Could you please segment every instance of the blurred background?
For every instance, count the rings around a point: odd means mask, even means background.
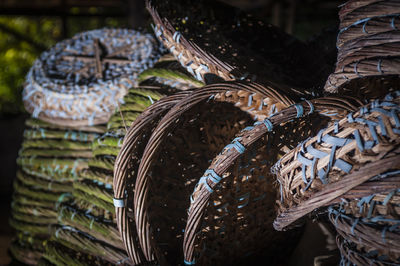
[[[0,0],[0,137],[1,141],[0,148],[0,213],[0,265],[6,265],[10,260],[6,251],[13,233],[8,224],[8,219],[12,194],[12,184],[16,170],[16,158],[21,144],[25,118],[28,116],[23,107],[21,96],[25,76],[36,57],[59,41],[71,37],[78,32],[105,27],[125,27],[132,28],[149,27],[149,18],[144,6],[144,0]],[[253,13],[253,14],[278,26],[287,32],[306,42],[318,39],[327,50],[331,50],[332,60],[335,60],[335,44],[338,21],[338,6],[344,2],[335,0],[219,0],[225,3]]]

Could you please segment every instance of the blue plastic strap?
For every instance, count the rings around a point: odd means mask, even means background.
[[[232,143],[227,145],[225,148],[225,149],[229,149],[234,148],[241,154],[245,151],[245,146],[244,146],[238,141],[242,138],[235,138],[232,142]]]
[[[209,186],[207,182],[208,176],[202,176],[199,181],[198,184],[199,185],[203,184],[210,193],[213,193],[214,190]]]
[[[379,73],[382,74],[383,74],[383,72],[381,68],[382,60],[383,59],[379,59],[377,67]]]
[[[340,138],[332,136],[331,136],[328,134],[327,134],[322,137],[322,141],[324,142],[332,145],[341,147],[346,145],[353,141],[352,139]]]
[[[303,106],[299,103],[295,104],[294,103],[294,107],[296,108],[297,113],[296,118],[298,118],[302,116],[303,116],[303,112],[304,112]]]
[[[355,137],[356,141],[358,147],[361,152],[365,150],[364,149],[363,143],[361,139],[360,134],[358,130],[355,130],[353,133]]]
[[[351,232],[354,236],[355,234],[354,230],[359,221],[359,218],[356,218],[353,223],[351,227]]]
[[[383,118],[380,116],[378,116],[379,125],[381,130],[381,134],[384,136],[387,136],[387,133],[386,128],[384,124]]]
[[[253,125],[257,125],[264,124],[268,131],[272,131],[273,127],[273,125],[271,121],[267,118],[265,119],[261,122],[257,122]]]
[[[205,175],[207,175],[207,177],[211,179],[211,181],[217,184],[221,179],[221,178],[213,169],[209,169],[205,171]]]
[[[184,260],[184,264],[187,265],[195,265],[195,260],[189,262],[189,261]]]
[[[125,199],[123,198],[119,199],[115,198],[113,198],[113,202],[115,207],[117,208],[121,208],[125,207]]]

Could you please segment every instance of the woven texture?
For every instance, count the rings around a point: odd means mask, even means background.
[[[10,225],[19,232],[23,232],[27,236],[16,241],[10,251],[16,259],[25,263],[35,264],[44,251],[44,246],[38,245],[32,246],[27,240],[36,242],[39,240],[43,241],[50,238],[55,229],[55,225],[58,224],[57,215],[57,207],[63,202],[71,198],[73,189],[73,181],[77,180],[81,171],[88,167],[88,160],[92,155],[90,143],[104,131],[105,127],[100,126],[68,128],[51,124],[34,119],[27,119],[24,134],[24,139],[17,161],[19,168],[14,185],[14,192],[12,204],[12,213],[10,221]]]
[[[151,35],[132,30],[122,29],[100,29],[77,34],[72,38],[58,43],[51,49],[43,53],[35,62],[27,76],[23,96],[25,107],[34,117],[59,125],[89,125],[106,123],[130,87],[134,85],[138,74],[153,65],[161,55],[159,45]]]
[[[184,237],[184,249],[185,263],[190,264],[195,262],[201,264],[222,263],[221,258],[225,261],[246,263],[249,252],[255,253],[269,261],[280,261],[285,260],[285,255],[279,255],[279,250],[273,250],[274,246],[285,245],[289,250],[295,242],[297,231],[289,234],[278,234],[272,227],[272,220],[275,215],[275,183],[269,169],[274,161],[329,121],[331,119],[323,119],[312,116],[307,120],[301,119],[294,123],[286,123],[292,119],[310,115],[313,111],[331,115],[342,116],[348,112],[355,109],[354,103],[359,104],[355,99],[326,98],[302,102],[283,110],[252,126],[246,128],[235,136],[234,140],[215,157],[212,163],[197,184],[191,197],[191,202]],[[286,238],[291,238],[291,244],[285,242]],[[220,246],[225,248],[216,248]]]
[[[383,101],[376,100],[361,109],[357,112],[349,115],[332,126],[320,131],[316,136],[304,142],[286,155],[273,167],[281,187],[280,214],[274,223],[276,229],[281,230],[298,219],[318,208],[330,205],[340,200],[340,198],[352,197],[352,190],[372,177],[398,167],[399,160],[397,148],[400,123],[398,115],[398,107],[399,97],[397,92],[394,96],[390,95]]]
[[[113,170],[116,156],[120,150],[126,131],[137,118],[141,116],[141,112],[154,103],[158,103],[163,96],[181,89],[186,89],[199,83],[179,68],[174,68],[175,63],[162,58],[153,68],[146,71],[137,78],[142,81],[138,87],[131,88],[124,98],[124,102],[109,120],[107,124],[107,132],[93,140],[91,147],[93,156],[89,159],[87,168],[80,172],[78,181],[73,183],[73,200],[59,205],[58,218],[60,225],[53,236],[54,241],[76,252],[83,250],[87,253],[103,261],[114,264],[136,264],[138,261],[131,261],[125,251],[116,223],[113,196]],[[53,263],[62,264],[64,260],[58,257],[60,250],[57,246],[48,250],[49,254],[44,256],[51,258]]]
[[[290,36],[274,26],[232,7],[213,1],[147,1],[147,8],[151,15],[155,24],[154,29],[156,35],[183,66],[198,79],[208,83],[213,82],[217,78],[228,80],[246,79],[266,85],[279,85],[285,87],[310,88],[317,85],[322,85],[326,78],[328,68],[323,57],[292,36]],[[315,58],[311,64],[307,58]]]
[[[399,25],[400,5],[398,1],[361,1],[351,0],[344,4],[339,12],[340,22],[340,28],[337,42],[338,50],[338,54],[335,72],[329,76],[324,89],[329,92],[355,94],[359,90],[363,91],[358,95],[365,98],[379,96],[383,96],[391,86],[375,86],[364,81],[364,86],[353,85],[361,80],[381,80],[390,79],[393,75],[398,76],[400,67]],[[396,85],[395,89],[399,89],[397,81],[392,86]]]

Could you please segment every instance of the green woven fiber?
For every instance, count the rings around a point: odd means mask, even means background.
[[[48,123],[38,119],[31,118],[26,120],[25,125],[28,127],[35,129],[41,129],[39,128],[48,129],[60,130],[67,131],[72,129],[69,127],[64,127],[59,125]],[[95,126],[84,126],[74,129],[85,132],[101,133],[105,132],[105,128],[104,125],[97,125]]]
[[[122,249],[124,248],[123,244],[121,241],[120,234],[115,223],[113,221],[104,219],[103,217],[97,217],[83,211],[79,210],[67,205],[62,205],[59,210],[58,214],[58,218],[61,224],[74,227],[83,232],[87,233],[100,240]]]
[[[112,172],[108,171],[104,171],[104,170],[93,167],[89,167],[89,169],[87,169],[83,170],[80,174],[80,178],[78,179],[83,179],[96,180],[103,183],[112,185],[113,181],[113,179]]]
[[[41,217],[52,218],[58,215],[56,210],[50,208],[40,207],[30,205],[20,204],[13,202],[12,205],[12,212],[19,213],[25,215],[30,215],[34,217]]]
[[[159,100],[165,96],[166,95],[159,90],[155,89],[151,90],[138,87],[139,88],[132,88],[129,90],[129,94],[125,97],[124,96],[124,101],[129,101],[129,98],[134,95],[140,95],[146,97],[144,98],[148,98],[151,97],[153,101],[155,101]]]
[[[78,173],[84,169],[88,167],[88,162],[84,159],[62,159],[37,157],[33,156],[31,157],[19,157],[17,160],[17,164],[21,166],[26,172],[36,176],[37,175],[41,177],[46,176],[46,175],[50,177],[49,179],[57,179],[57,177],[64,178],[69,177],[69,180],[72,180],[76,178]]]
[[[14,258],[20,262],[23,263],[22,265],[36,264],[40,257],[43,250],[38,250],[34,249],[28,244],[21,244],[18,240],[14,240],[8,248],[13,258]],[[14,265],[19,265],[15,263],[14,261]]]
[[[68,192],[72,192],[73,188],[72,186],[72,182],[63,182],[51,181],[38,177],[33,176],[23,172],[24,171],[18,171],[17,174],[17,179],[21,181],[23,184],[39,189],[49,190],[55,192],[59,192],[63,193]]]
[[[10,226],[19,231],[28,232],[33,235],[38,235],[36,234],[43,235],[51,235],[54,231],[52,226],[48,224],[39,224],[29,223],[18,220],[14,218],[10,218],[9,222]]]
[[[90,142],[74,141],[68,140],[46,139],[25,139],[23,143],[22,144],[22,148],[43,148],[65,150],[65,149],[70,150],[90,150]]]
[[[40,224],[44,224],[47,226],[50,224],[57,224],[57,222],[56,213],[53,217],[39,216],[34,216],[36,215],[22,213],[12,210],[12,214],[13,218],[19,221],[25,221],[30,223],[39,225]]]
[[[68,196],[64,196],[70,194],[68,193],[64,193],[49,191],[49,190],[33,188],[32,186],[25,185],[20,182],[20,181],[16,180],[14,183],[14,190],[16,193],[24,195],[26,197],[28,197],[39,200],[55,202],[60,202],[68,200]]]
[[[111,204],[113,204],[113,192],[111,186],[107,188],[108,185],[105,185],[99,182],[97,182],[90,180],[84,180],[81,182],[76,182],[73,184],[74,190],[80,190],[88,194],[96,197]]]
[[[75,229],[68,227],[63,227],[56,230],[54,240],[67,247],[78,251],[82,250],[82,251],[93,255],[102,258],[111,262],[117,262],[122,261],[127,258],[127,254],[122,250],[115,248],[111,246],[106,243],[99,241],[88,235]]]
[[[19,156],[22,157],[30,157],[34,156],[47,157],[52,157],[52,158],[56,157],[60,158],[61,157],[65,157],[72,158],[70,157],[79,158],[91,158],[92,156],[92,151],[90,150],[72,150],[64,149],[66,150],[51,148],[22,148],[19,152]]]
[[[96,157],[103,155],[117,156],[120,150],[120,147],[101,146],[100,146],[97,147],[97,148],[93,150],[93,156],[97,156]]]
[[[27,196],[22,194],[14,193],[13,195],[12,202],[19,204],[29,204],[33,206],[41,207],[54,208],[56,204],[54,201],[43,200],[41,199],[36,199],[28,197]]]
[[[79,200],[83,200],[89,202],[94,205],[107,211],[113,214],[115,214],[115,209],[114,205],[97,197],[87,193],[84,191],[77,189],[76,188],[73,192],[73,196],[77,199]]]
[[[156,77],[156,78],[160,78],[181,83],[186,83],[194,87],[201,87],[205,85],[190,75],[183,73],[182,71],[169,69],[161,68],[151,68],[153,69],[148,69],[144,71],[139,75],[138,80],[139,83],[151,78]]]
[[[95,148],[101,146],[110,147],[121,147],[124,136],[124,134],[119,134],[115,133],[111,134],[112,133],[107,133],[102,136],[98,138],[95,139],[92,143],[92,150],[97,149]]]
[[[93,198],[98,199],[96,198],[88,195],[87,199],[79,198],[75,197],[73,201],[74,202],[67,202],[68,205],[74,207],[74,208],[82,211],[96,217],[101,217],[105,220],[111,220],[115,223],[116,223],[114,215],[113,217],[113,212],[111,212],[102,207],[100,207],[90,202],[90,199]],[[78,191],[78,193],[82,193],[80,192]]]
[[[100,265],[105,265],[104,262],[99,259],[87,254],[83,252],[78,252],[72,249],[66,247],[54,241],[48,241],[45,247],[45,251],[43,255],[43,259],[44,258],[53,265],[65,266],[69,265],[74,266],[79,266]],[[42,264],[37,264],[40,265]],[[43,264],[46,265],[48,264]]]
[[[94,167],[106,170],[107,171],[113,171],[115,160],[116,159],[115,156],[100,156],[90,159],[88,163],[89,167]],[[112,176],[112,173],[111,174]]]
[[[39,128],[37,129],[25,129],[24,134],[24,138],[27,139],[54,139],[65,140],[85,142],[89,142],[94,141],[92,140],[100,135],[97,133],[91,133],[79,131],[67,130],[68,131],[62,130],[55,130],[49,129]]]
[[[117,113],[120,115],[116,116],[117,115],[112,116],[107,124],[107,130],[109,131],[113,131],[117,129],[124,129],[125,127],[124,123],[126,124],[127,128],[133,123],[140,114],[140,112],[122,112],[122,114],[123,120],[121,117],[120,113]]]

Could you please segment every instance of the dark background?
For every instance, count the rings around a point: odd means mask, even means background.
[[[12,184],[16,170],[16,159],[21,142],[24,126],[24,121],[28,115],[24,110],[21,99],[21,93],[25,76],[36,57],[42,52],[61,40],[70,37],[79,32],[104,27],[122,27],[135,28],[148,26],[149,17],[144,7],[144,1],[138,0],[0,0],[0,144],[0,236],[0,266],[8,263],[7,247],[11,240],[13,232],[8,223],[12,193]],[[338,21],[337,17],[338,7],[343,1],[330,0],[220,0],[223,2],[250,11],[256,15],[267,20],[304,41],[312,41],[324,28],[329,30],[324,34],[328,36],[328,50],[333,48]],[[308,226],[308,230],[316,230],[316,228]]]

